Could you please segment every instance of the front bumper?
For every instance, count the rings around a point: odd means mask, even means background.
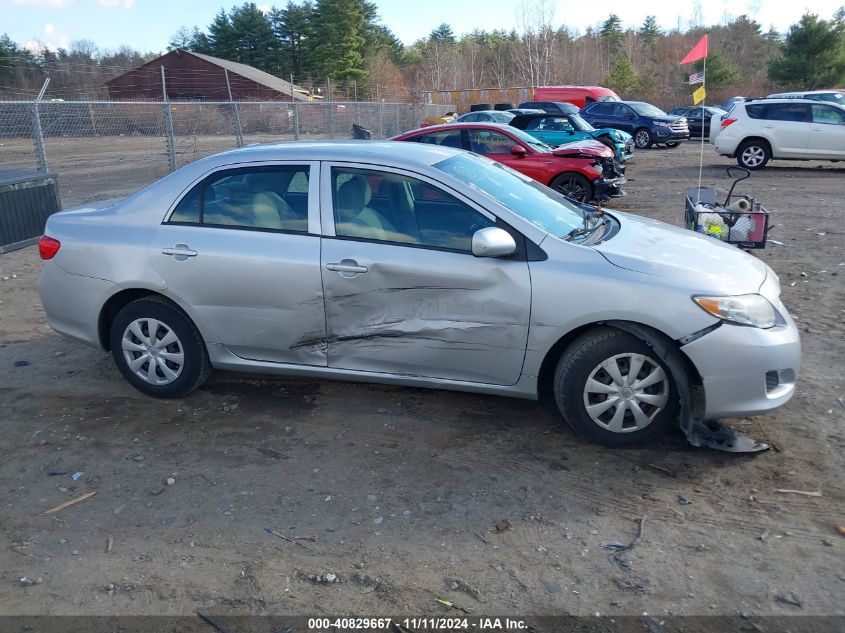
[[[677,131],[667,127],[657,126],[655,130],[654,138],[656,142],[662,143],[674,141],[687,140],[690,135],[688,129],[684,131]]]
[[[622,190],[621,186],[627,182],[626,178],[624,176],[610,179],[596,179],[593,183],[594,193],[594,197],[598,198],[602,196],[607,196],[612,198],[623,197],[628,194]]]
[[[733,325],[725,323],[711,332],[680,348],[694,365],[702,379],[705,396],[704,419],[714,419],[760,415],[784,405],[793,395],[800,368],[800,340],[797,328],[788,314],[784,311],[785,324],[766,329]]]

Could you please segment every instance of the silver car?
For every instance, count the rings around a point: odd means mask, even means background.
[[[551,390],[565,421],[590,439],[614,446],[646,441],[674,421],[693,415],[688,404],[696,401],[703,419],[762,414],[783,405],[792,396],[799,369],[800,346],[797,328],[779,298],[779,279],[765,263],[713,238],[620,212],[598,213],[573,205],[554,191],[494,161],[454,149],[418,144],[355,141],[257,146],[226,152],[194,162],[114,205],[53,214],[40,245],[44,265],[38,288],[49,322],[57,331],[111,352],[120,371],[136,389],[155,397],[182,397],[203,384],[213,368],[323,379],[340,379],[468,391],[533,399]]]

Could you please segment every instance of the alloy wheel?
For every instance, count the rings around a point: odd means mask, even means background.
[[[762,147],[755,145],[750,145],[744,149],[741,156],[743,163],[747,166],[752,168],[757,167],[763,163],[765,159],[765,152]]]

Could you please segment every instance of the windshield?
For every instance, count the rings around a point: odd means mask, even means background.
[[[579,115],[573,114],[568,116],[570,122],[576,130],[588,132],[596,129],[588,122]]]
[[[530,178],[497,162],[472,154],[461,154],[433,164],[436,168],[456,178],[474,190],[494,200],[540,228],[561,238],[584,224],[584,217],[579,209],[560,194]]]
[[[552,147],[541,141],[524,131],[516,128],[508,128],[509,133],[531,147],[535,151],[541,153],[550,153],[554,151]]]
[[[666,116],[666,113],[658,108],[650,104],[642,102],[629,102],[628,105],[638,114],[642,116],[653,117]]]
[[[819,100],[831,102],[836,103],[841,105],[845,105],[845,94],[839,93],[824,93],[814,97]]]

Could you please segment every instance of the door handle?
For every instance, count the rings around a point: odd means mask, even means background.
[[[765,125],[764,128],[768,129],[772,129],[776,126],[772,125]]]
[[[166,255],[185,258],[190,257],[194,257],[198,255],[198,252],[189,248],[188,245],[182,244],[177,244],[176,246],[168,248],[163,248],[161,252]]]
[[[326,269],[334,272],[360,274],[368,272],[368,267],[352,262],[349,260],[344,260],[343,262],[337,263],[326,263]]]

